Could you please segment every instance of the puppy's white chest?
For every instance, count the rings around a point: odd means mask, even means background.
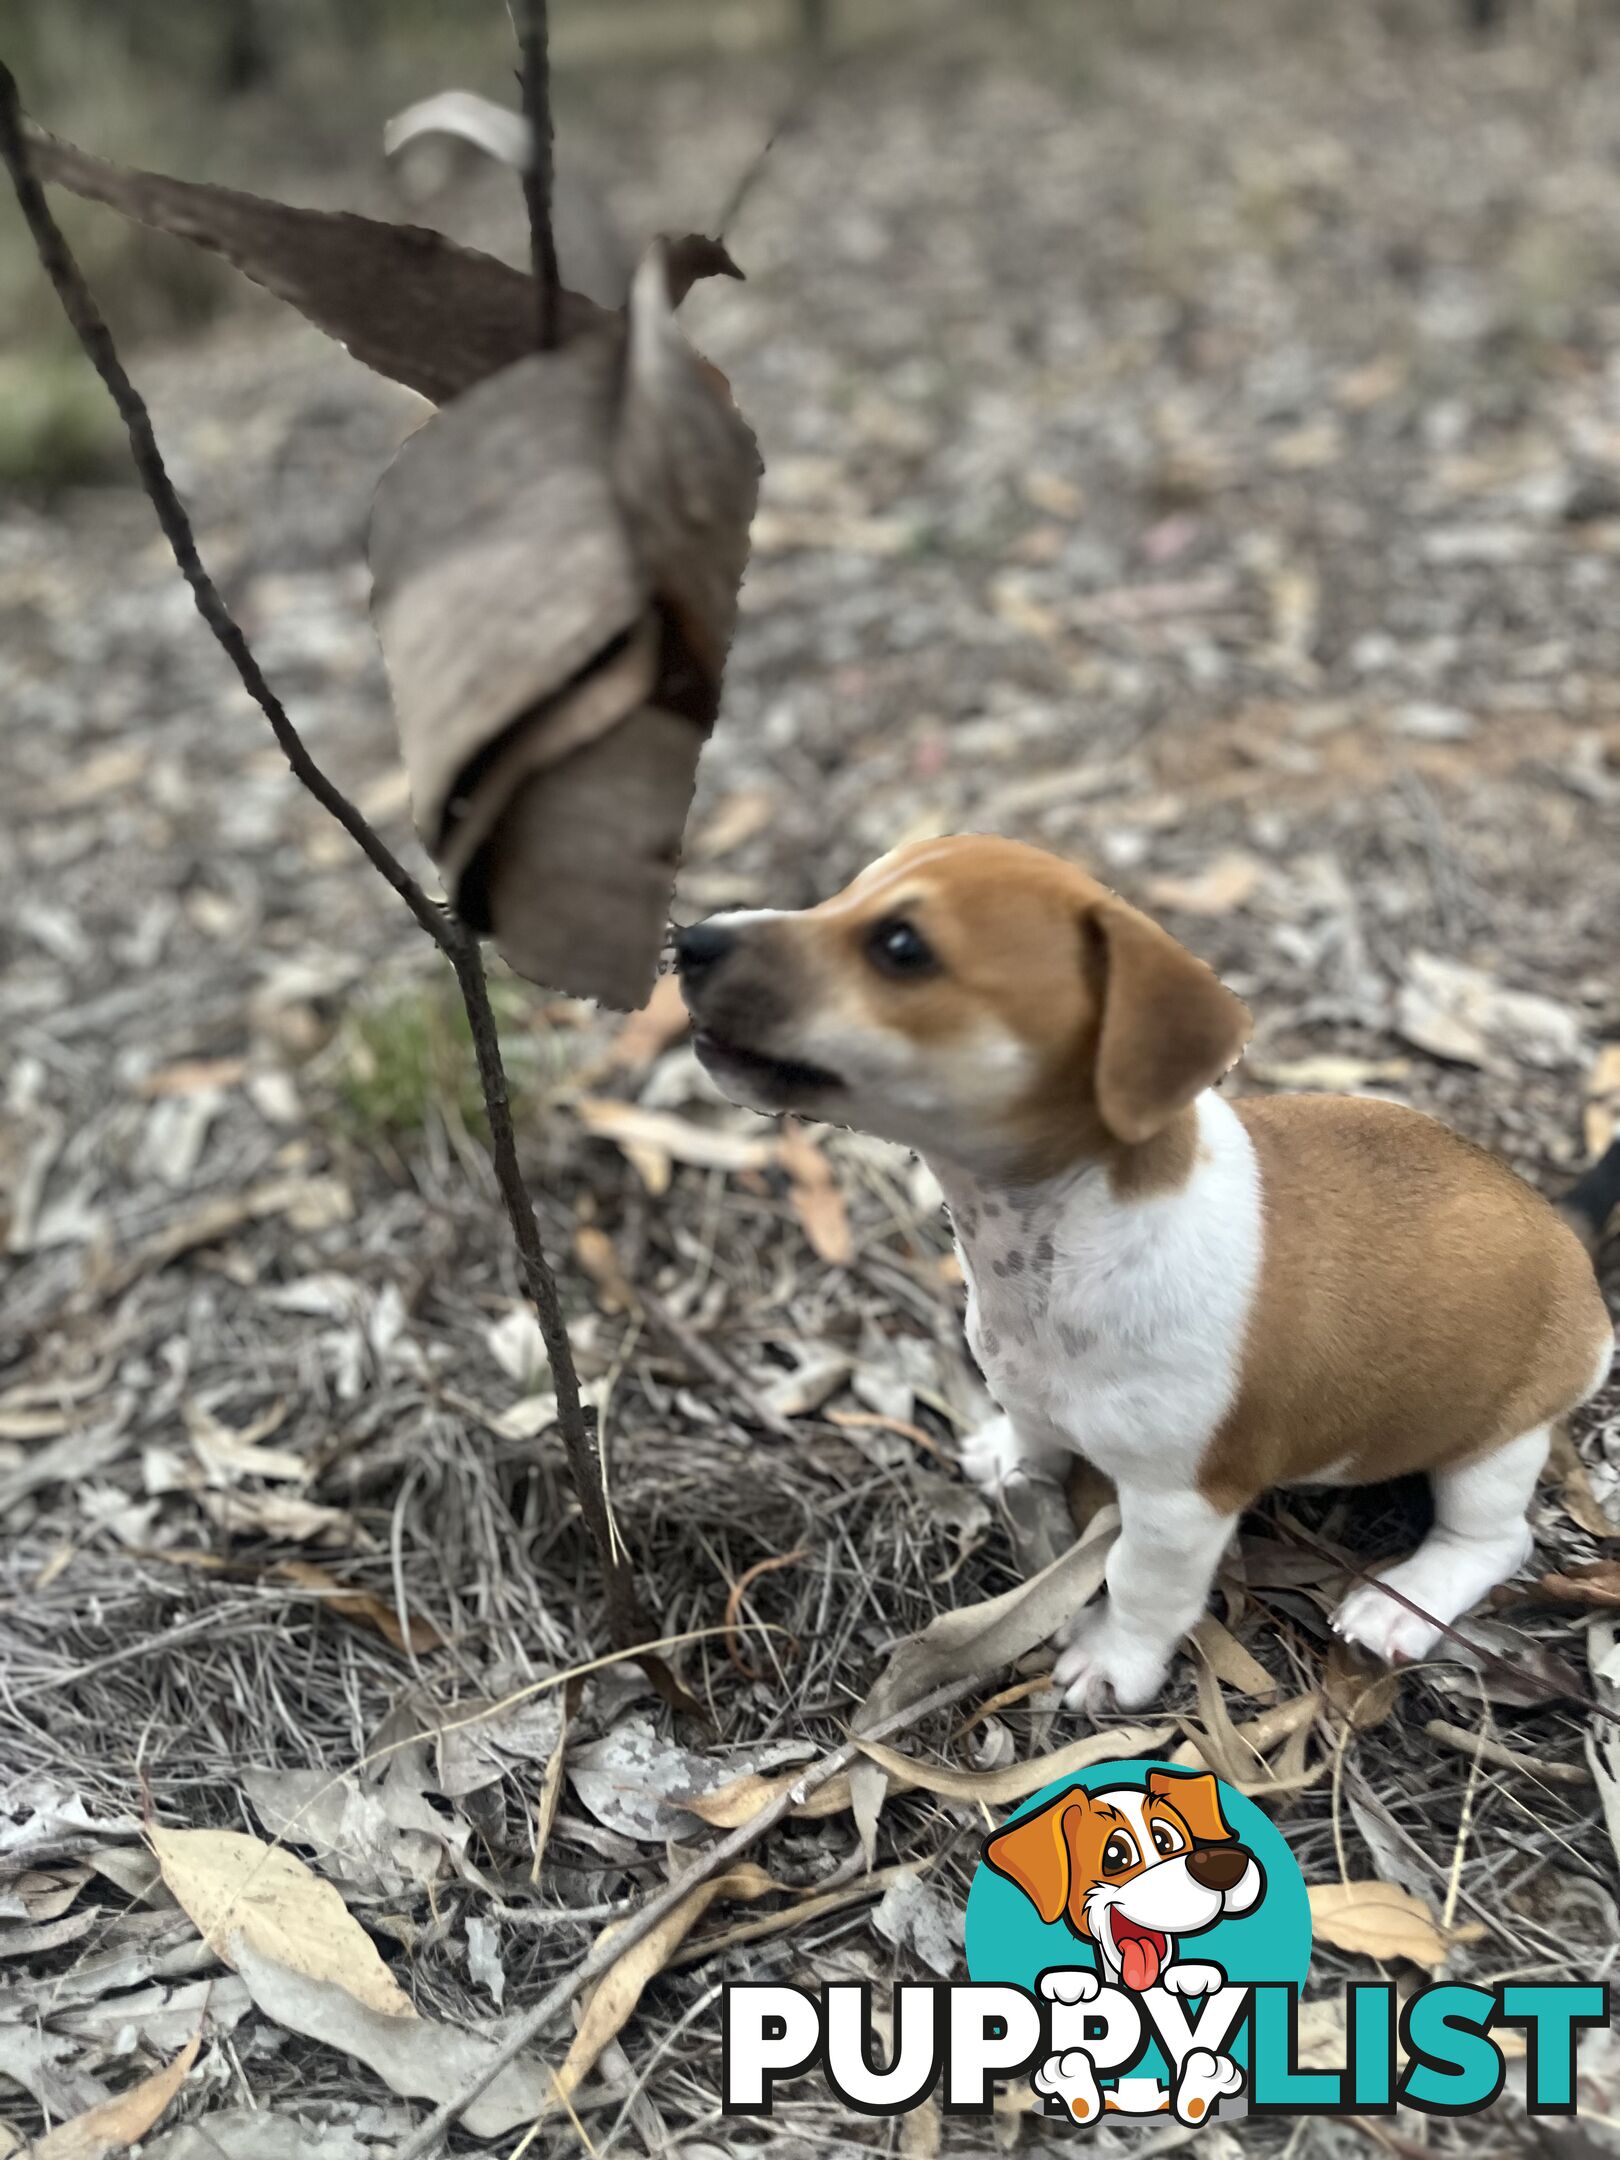
[[[1259,1179],[1247,1135],[1227,1105],[1210,1096],[1200,1101],[1200,1157],[1183,1188],[1143,1199],[1117,1199],[1100,1171],[1088,1171],[1065,1183],[1008,1194],[946,1183],[969,1289],[968,1336],[992,1392],[1004,1410],[1036,1436],[1057,1437],[1113,1475],[1183,1486],[1235,1397],[1245,1329],[1260,1267]]]

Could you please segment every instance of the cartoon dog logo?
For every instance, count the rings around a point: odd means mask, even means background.
[[[1053,2005],[1054,2040],[1065,2011],[1099,2020],[1115,2006],[1140,2030],[1141,2018],[1108,1991],[1145,1999],[1156,2032],[1172,2020],[1164,1996],[1209,1998],[1227,1987],[1226,1971],[1213,1961],[1182,1958],[1180,1942],[1259,1906],[1266,1880],[1258,1859],[1237,1841],[1222,1812],[1216,1780],[1209,1774],[1153,1770],[1142,1787],[1124,1785],[1091,1792],[1077,1786],[996,1834],[986,1845],[987,1865],[1016,1885],[1048,1925],[1061,1920],[1096,1952],[1097,1972],[1074,1968],[1043,1974],[1040,1990]],[[1176,2061],[1169,2095],[1153,2080],[1122,2080],[1106,2104],[1116,2112],[1157,2112],[1168,2106],[1183,2122],[1199,2122],[1219,2097],[1241,2089],[1240,2065],[1206,2046],[1189,2044]],[[1077,2119],[1088,2120],[1103,2110],[1091,2053],[1082,2047],[1057,2050],[1036,2075],[1037,2088],[1064,2099]]]

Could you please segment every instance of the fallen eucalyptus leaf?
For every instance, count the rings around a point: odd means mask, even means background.
[[[1579,1018],[1572,1009],[1540,994],[1508,990],[1483,971],[1443,957],[1416,951],[1408,956],[1406,977],[1396,997],[1396,1020],[1400,1033],[1416,1046],[1445,1059],[1511,1075],[1518,1063],[1548,1068],[1585,1062],[1585,1045]]]
[[[720,1898],[753,1900],[780,1887],[755,1863],[743,1861],[726,1873],[698,1885],[606,1971],[586,2002],[576,2034],[556,2078],[556,2099],[568,2101],[611,2040],[623,2029],[650,1981],[664,1968],[703,1914]]]
[[[335,1982],[283,1966],[263,1950],[239,1937],[235,1945],[237,1968],[257,2008],[275,2024],[348,2054],[365,2064],[400,2096],[441,2103],[467,2083],[493,2054],[496,2040],[477,2032],[444,2025],[423,2017],[390,2015],[375,2009]],[[529,2053],[506,2065],[464,2113],[465,2126],[473,2136],[490,2139],[535,2120],[553,2092],[552,2072],[543,2059]]]
[[[1341,1949],[1383,1961],[1402,1959],[1437,1972],[1446,1959],[1448,1944],[1426,1901],[1390,1883],[1371,1880],[1308,1887],[1313,1934]]]
[[[945,1612],[899,1646],[852,1722],[857,1735],[951,1681],[977,1677],[1003,1667],[1049,1640],[1102,1585],[1107,1554],[1119,1529],[1118,1507],[1101,1508],[1078,1543],[1032,1578],[994,1599]],[[885,1772],[870,1756],[850,1770],[856,1825],[870,1866],[874,1858],[877,1825],[885,1793]]]
[[[200,2034],[192,2038],[171,2063],[128,2090],[59,2125],[30,2148],[29,2160],[106,2160],[106,2156],[124,2150],[147,2135],[171,2103],[196,2059],[200,2044]]]
[[[371,2160],[375,2147],[360,2142],[348,2129],[325,2123],[306,2125],[267,2108],[244,2108],[210,2111],[203,2121],[184,2125],[148,2147],[142,2160]]]
[[[580,1801],[600,1822],[621,1835],[643,1842],[659,1842],[688,1833],[691,1825],[682,1819],[695,1797],[712,1790],[735,1764],[754,1772],[805,1756],[801,1742],[778,1742],[751,1749],[728,1763],[684,1749],[663,1738],[646,1712],[625,1717],[603,1738],[570,1750],[565,1773]]]
[[[913,1869],[903,1869],[890,1884],[873,1914],[873,1925],[879,1935],[898,1948],[910,1949],[926,1966],[946,1980],[954,1976],[962,1960],[963,1924],[961,1913]]]
[[[243,1947],[259,1950],[294,1972],[343,1991],[376,2013],[414,2024],[415,2009],[387,1970],[369,1937],[347,1911],[339,1894],[292,1854],[245,1833],[217,1830],[174,1830],[155,1825],[147,1832],[168,1886],[204,1938],[225,1961],[240,1971]]]

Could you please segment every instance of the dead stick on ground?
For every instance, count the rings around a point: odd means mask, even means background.
[[[951,1681],[831,1752],[706,1852],[614,1929],[598,1939],[582,1962],[555,1984],[506,2034],[475,2075],[394,2150],[393,2160],[426,2160],[440,2150],[448,2130],[499,2074],[554,2021],[580,1992],[651,1931],[664,1916],[729,1863],[748,1850],[793,1809],[855,1761],[866,1742],[880,1740],[901,1731],[968,1692],[978,1675]]]
[[[14,79],[0,64],[0,151],[38,254],[78,339],[113,399],[128,433],[135,467],[201,615],[267,720],[296,778],[350,835],[452,964],[468,1015],[490,1130],[493,1166],[551,1366],[570,1478],[602,1569],[610,1631],[620,1647],[646,1640],[650,1632],[639,1611],[630,1570],[611,1536],[596,1441],[586,1421],[557,1287],[542,1245],[532,1199],[522,1176],[500,1048],[477,939],[447,908],[432,900],[357,809],[316,764],[200,558],[191,521],[168,475],[145,404],[118,358],[115,344],[31,168]],[[543,43],[544,8],[535,9]],[[544,126],[549,173],[549,117]],[[543,69],[536,88],[544,95]]]
[[[1425,1729],[1428,1735],[1444,1745],[1498,1768],[1521,1772],[1544,1782],[1585,1786],[1594,1782],[1586,1766],[1559,1762],[1519,1752],[1482,1733],[1472,1731],[1435,1718],[1427,1722]]]

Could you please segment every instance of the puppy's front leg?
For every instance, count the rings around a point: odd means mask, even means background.
[[[1219,1561],[1239,1516],[1220,1513],[1193,1490],[1167,1492],[1120,1484],[1121,1533],[1107,1560],[1105,1597],[1087,1607],[1066,1627],[1054,1674],[1069,1709],[1094,1710],[1103,1705],[1110,1690],[1119,1709],[1140,1709],[1160,1691],[1177,1644],[1203,1615]]]

